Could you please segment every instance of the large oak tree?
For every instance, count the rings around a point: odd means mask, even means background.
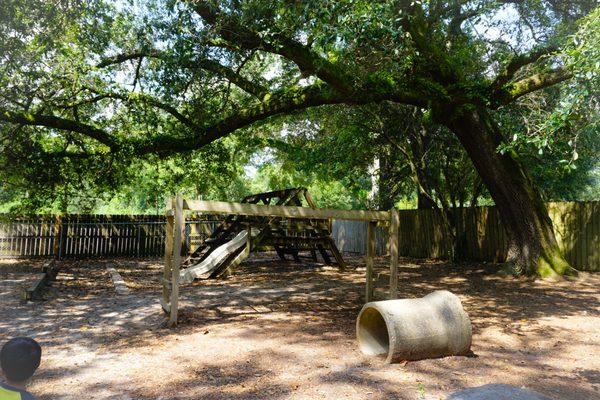
[[[544,276],[560,275],[573,271],[559,251],[548,214],[541,197],[515,151],[497,151],[506,142],[505,133],[495,118],[495,111],[528,94],[571,79],[573,72],[556,53],[577,29],[579,19],[592,12],[595,1],[513,0],[394,0],[376,2],[364,0],[292,0],[153,1],[129,3],[93,1],[83,3],[7,0],[1,12],[0,118],[3,137],[15,142],[3,148],[11,160],[44,158],[50,165],[63,162],[93,166],[112,160],[128,160],[155,155],[165,156],[202,149],[223,137],[268,118],[318,106],[336,104],[357,105],[388,101],[418,107],[432,120],[452,131],[462,144],[500,211],[508,239],[508,259],[519,272]]]

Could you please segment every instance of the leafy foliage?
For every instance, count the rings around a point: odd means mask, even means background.
[[[345,206],[385,206],[402,198],[414,199],[418,191],[407,159],[385,136],[409,149],[411,144],[402,120],[412,109],[390,112],[390,103],[408,103],[424,111],[424,118],[411,119],[413,128],[427,126],[432,139],[426,162],[432,184],[438,188],[429,190],[437,202],[464,204],[478,185],[472,166],[453,135],[439,124],[453,112],[471,107],[501,108],[493,115],[500,120],[506,140],[499,150],[519,152],[549,198],[580,198],[578,187],[595,187],[588,176],[596,167],[598,122],[598,13],[596,1],[551,1],[517,2],[489,0],[449,1],[262,1],[256,0],[183,2],[151,0],[132,2],[92,0],[84,3],[7,0],[0,11],[0,161],[3,198],[25,210],[94,210],[116,196],[128,207],[156,209],[162,196],[178,191],[210,198],[236,199],[249,191],[280,185],[306,185],[321,193],[324,203]],[[575,79],[541,91],[519,92],[520,79],[567,69]],[[275,166],[261,166],[255,182],[249,182],[242,171],[255,152],[266,145],[275,149]],[[379,158],[387,199],[370,199],[374,160]],[[555,48],[535,58],[527,53],[547,46]],[[276,121],[272,116],[289,115]],[[369,103],[359,109],[349,107]]]

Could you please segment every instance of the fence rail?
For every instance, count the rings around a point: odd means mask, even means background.
[[[162,256],[164,251],[165,219],[161,216],[135,215],[70,215],[61,217],[40,216],[28,219],[9,219],[0,217],[0,258],[58,257],[62,258],[118,256],[123,257],[143,257]],[[559,244],[568,261],[579,270],[600,271],[600,202],[591,202],[548,203],[548,208]],[[506,255],[506,237],[497,211],[493,206],[457,209],[458,235],[461,239],[457,249],[461,258],[466,260],[503,262]],[[400,210],[399,253],[403,257],[420,258],[447,258],[452,246],[439,215],[434,210]],[[362,221],[333,220],[332,234],[341,252],[365,255],[367,223]],[[218,222],[217,217],[205,215],[186,219],[185,248],[191,252],[203,242]],[[386,254],[388,234],[386,228],[376,228],[376,254]]]

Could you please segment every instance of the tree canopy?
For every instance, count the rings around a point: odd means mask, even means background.
[[[404,130],[398,116],[418,113],[411,126],[428,128],[427,145],[453,162],[454,173],[448,164],[447,175],[422,175],[418,185],[436,185],[418,191],[436,204],[457,196],[450,177],[467,168],[473,171],[473,192],[480,181],[499,208],[509,237],[509,259],[522,269],[548,275],[570,270],[560,256],[538,188],[532,183],[526,155],[534,148],[550,165],[561,165],[566,170],[577,168],[580,156],[591,169],[598,131],[599,10],[595,1],[494,0],[294,1],[227,0],[219,1],[91,1],[83,3],[7,0],[0,14],[0,127],[4,184],[22,189],[30,199],[64,198],[87,191],[99,195],[140,173],[141,166],[170,165],[170,171],[182,169],[196,180],[198,192],[219,184],[218,176],[236,176],[263,137],[255,132],[281,115],[301,123],[313,117],[311,109],[324,106],[343,118],[345,106],[374,112],[387,126],[375,136],[361,130],[359,121],[347,127],[328,118],[324,126],[336,126],[334,134],[358,156],[373,157],[360,146],[378,142],[373,148],[403,154],[406,164],[398,163],[388,172],[415,176],[419,160],[414,145],[421,134]],[[444,152],[444,147],[456,148],[456,153]]]

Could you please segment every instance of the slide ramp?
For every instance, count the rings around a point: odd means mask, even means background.
[[[218,247],[207,256],[204,260],[197,264],[187,268],[180,273],[180,283],[191,283],[196,279],[206,274],[211,273],[217,269],[228,258],[244,247],[247,243],[248,230],[241,230],[234,238]],[[241,251],[231,263],[235,264],[241,262],[247,255],[246,251]]]

